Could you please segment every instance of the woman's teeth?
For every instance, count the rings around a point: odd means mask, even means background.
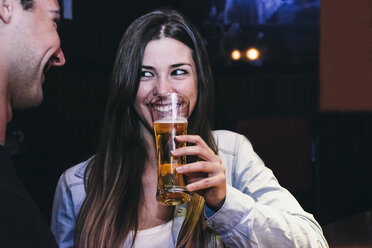
[[[172,110],[172,106],[170,105],[159,105],[157,106],[156,107],[157,111],[163,112],[167,112],[171,110]]]

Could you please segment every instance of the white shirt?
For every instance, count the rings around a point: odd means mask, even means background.
[[[167,222],[167,223],[147,229],[138,231],[134,244],[133,248],[145,248],[149,247],[154,248],[172,248],[174,247],[171,230],[172,226],[172,221]],[[128,248],[131,246],[133,234],[131,233],[129,234],[124,244],[123,248]]]

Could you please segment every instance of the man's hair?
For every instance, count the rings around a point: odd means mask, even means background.
[[[27,10],[32,8],[34,4],[34,0],[20,0],[20,1],[22,5],[24,10]]]

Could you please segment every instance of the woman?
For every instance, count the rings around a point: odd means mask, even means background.
[[[254,152],[249,142],[245,137],[229,131],[211,131],[213,92],[212,78],[205,48],[195,27],[177,12],[169,10],[156,10],[136,19],[126,31],[119,46],[114,68],[110,93],[105,115],[100,146],[96,156],[67,170],[61,177],[57,186],[52,215],[52,231],[61,247],[143,247],[327,247],[321,229],[312,216],[304,211],[290,193],[279,185],[272,173]],[[175,92],[185,94],[190,100],[189,135],[175,137],[179,142],[187,142],[191,145],[173,151],[174,156],[187,156],[195,161],[178,168],[178,172],[184,174],[188,180],[187,190],[194,193],[190,203],[172,207],[160,205],[156,200],[157,163],[152,125],[148,103],[152,96],[169,92]]]

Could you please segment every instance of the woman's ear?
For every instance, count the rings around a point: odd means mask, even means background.
[[[13,9],[13,5],[14,1],[12,0],[0,0],[0,18],[2,22],[6,24],[10,22],[12,14]]]

